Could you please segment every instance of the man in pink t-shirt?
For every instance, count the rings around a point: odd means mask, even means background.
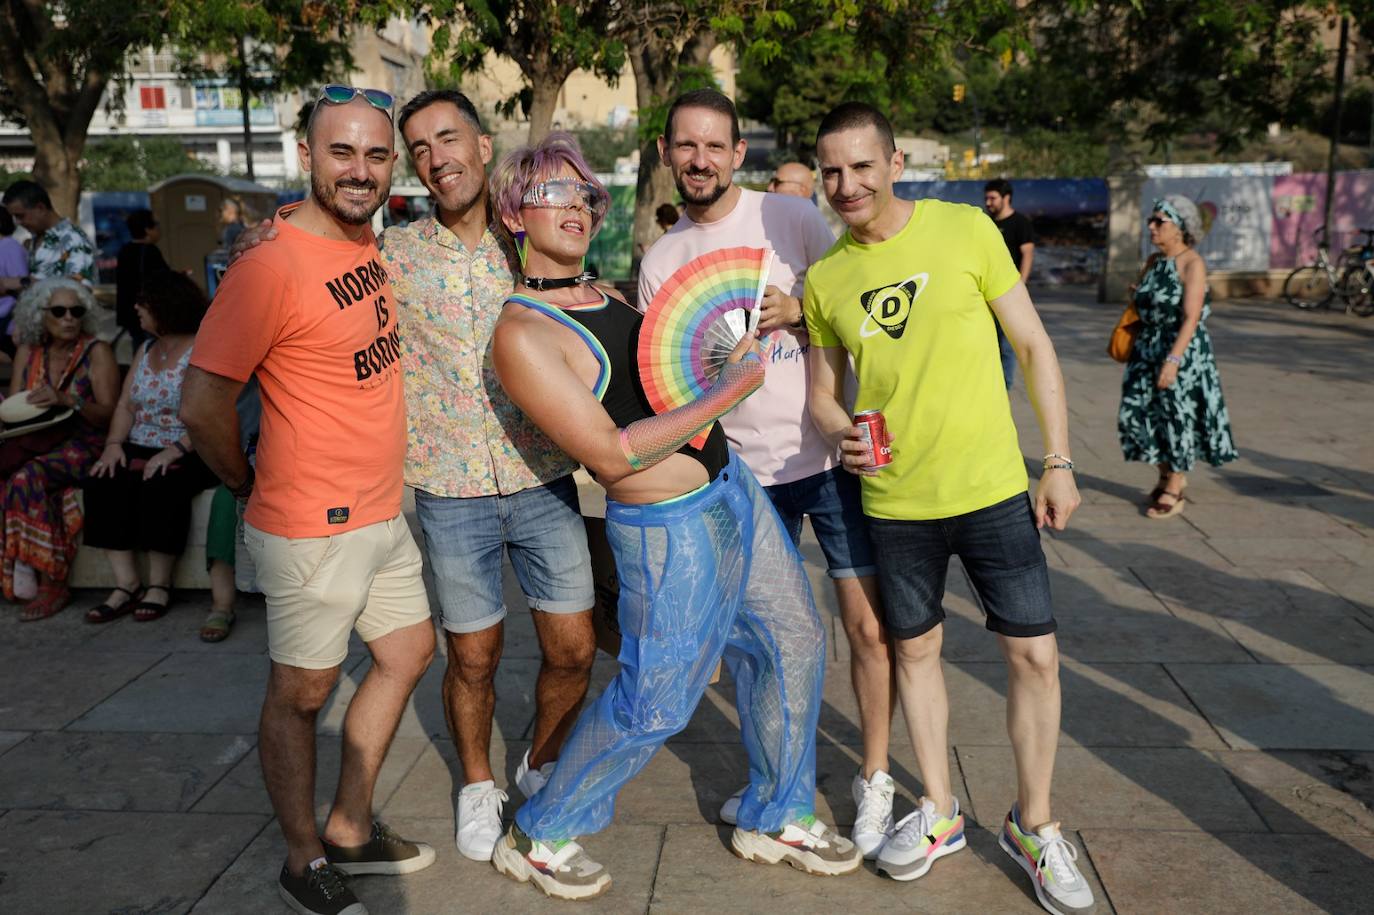
[[[746,150],[733,103],[719,91],[706,89],[687,93],[674,100],[658,147],[686,205],[685,215],[648,250],[641,264],[637,299],[642,309],[676,270],[706,252],[737,246],[766,247],[774,252],[759,323],[760,343],[768,367],[764,387],[719,420],[731,445],[764,486],[795,544],[800,541],[803,517],[809,516],[827,562],[851,648],[852,676],[864,740],[864,762],[852,785],[858,809],[852,838],[868,858],[876,856],[892,827],[893,782],[887,771],[891,711],[891,654],[880,623],[874,561],[856,477],[839,468],[834,451],[811,422],[807,407],[809,338],[804,326],[800,301],[806,270],[829,250],[835,240],[817,206],[805,198],[746,190],[733,184],[733,171],[742,164]],[[739,792],[720,810],[723,821],[733,824]]]

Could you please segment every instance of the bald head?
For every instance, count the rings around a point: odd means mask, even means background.
[[[779,166],[769,184],[768,190],[772,192],[807,198],[812,198],[814,190],[814,175],[812,170],[802,163],[793,161],[785,163]]]
[[[347,130],[350,124],[365,124],[370,128],[375,128],[384,133],[386,145],[389,150],[394,148],[394,130],[391,118],[383,111],[370,104],[359,95],[346,104],[334,104],[318,100],[314,104],[307,119],[305,141],[308,146],[314,146],[318,137],[322,135],[327,137],[341,130]]]
[[[393,125],[387,114],[359,97],[346,104],[318,103],[310,118],[306,140],[297,145],[301,168],[310,175],[312,201],[342,224],[360,226],[368,222],[389,191],[395,155]]]

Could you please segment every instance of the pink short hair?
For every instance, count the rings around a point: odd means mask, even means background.
[[[595,175],[584,157],[576,140],[569,132],[557,131],[549,134],[537,144],[518,147],[503,157],[490,179],[490,191],[497,216],[503,220],[518,216],[525,193],[534,185],[553,178],[567,165],[582,179],[594,185],[609,199],[609,194]],[[595,234],[605,216],[593,220],[592,230]]]

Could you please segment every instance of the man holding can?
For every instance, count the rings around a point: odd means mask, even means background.
[[[1063,529],[1080,500],[1072,475],[1063,380],[1054,350],[994,223],[977,208],[931,200],[901,201],[892,190],[904,164],[885,116],[869,105],[846,102],[827,114],[818,131],[817,148],[826,197],[849,227],[841,241],[809,271],[803,302],[812,345],[809,405],[817,427],[841,450],[844,466],[862,477],[864,510],[869,517],[887,630],[894,638],[898,690],[926,793],[883,848],[876,866],[900,881],[925,875],[935,860],[964,848],[963,819],[951,789],[947,743],[948,705],[940,663],[944,585],[950,557],[957,554],[975,586],[1008,664],[1008,726],[1017,769],[1018,798],[1003,824],[1000,845],[1028,873],[1040,903],[1050,912],[1081,913],[1093,908],[1092,891],[1074,864],[1077,854],[1050,816],[1050,788],[1060,720],[1058,658],[1047,571],[1037,528]],[[999,363],[996,327],[1000,324],[1017,352],[1041,426],[1046,456],[1032,500]],[[852,356],[859,383],[857,426],[845,408],[842,388],[845,366]],[[881,448],[882,425],[861,414],[877,409],[885,420],[888,455],[876,455],[862,439],[867,432]]]

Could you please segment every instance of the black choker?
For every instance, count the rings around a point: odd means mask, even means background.
[[[524,277],[523,284],[529,288],[539,291],[544,291],[572,287],[596,280],[599,275],[593,271],[585,271],[578,275],[564,278]]]

